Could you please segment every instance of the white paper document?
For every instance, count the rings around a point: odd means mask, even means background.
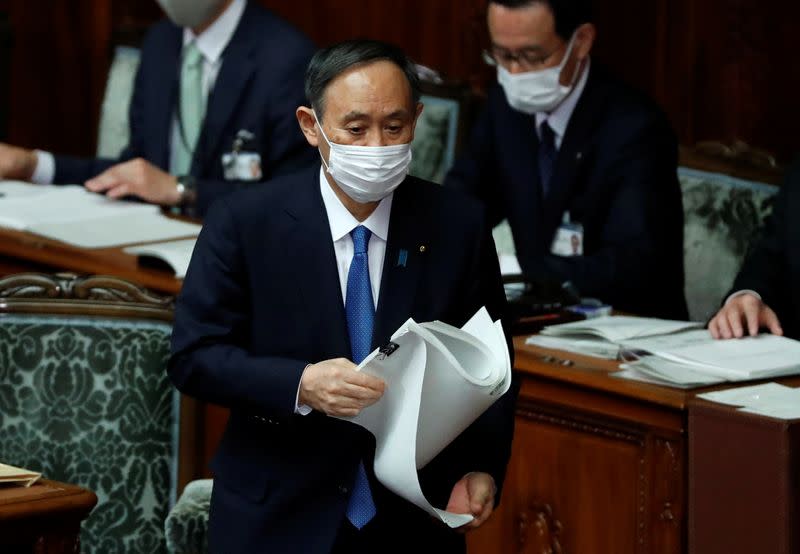
[[[40,473],[9,465],[0,463],[0,483],[13,483],[22,485],[28,487],[37,482],[41,477]]]
[[[381,378],[386,382],[386,391],[380,400],[353,418],[344,418],[366,428],[376,437],[375,474],[384,486],[453,528],[469,523],[474,518],[469,514],[457,514],[436,508],[429,503],[421,489],[417,472],[435,457],[508,390],[511,382],[511,366],[507,344],[500,321],[494,322],[483,307],[460,329],[437,321],[419,324],[410,319],[395,332],[388,345],[371,353],[359,366],[359,370]]]
[[[112,199],[100,194],[93,193],[78,185],[56,186],[27,185],[23,183],[3,181],[0,185],[0,226],[33,233],[83,248],[103,248],[135,243],[198,236],[201,225],[170,219],[163,215],[159,206],[144,203]]]
[[[169,265],[175,273],[175,277],[181,279],[185,277],[196,242],[196,238],[187,239],[149,244],[124,248],[124,252],[142,257],[150,257],[158,259]]]
[[[722,391],[711,392],[698,395],[698,398],[733,406],[761,406],[768,405],[774,397],[779,397],[788,391],[795,390],[777,383],[772,382],[758,385],[734,388]]]
[[[727,380],[723,377],[699,372],[694,367],[685,365],[655,356],[645,356],[640,359],[620,365],[620,369],[627,371],[624,375],[613,374],[617,377],[656,383],[681,388],[690,388],[721,383]]]
[[[621,343],[625,348],[646,351],[661,358],[689,367],[706,374],[719,376],[732,381],[781,376],[800,373],[800,342],[780,336],[766,334],[738,339],[714,340],[707,330],[698,330],[693,332],[654,338],[624,341]]]
[[[614,343],[633,338],[668,334],[703,327],[702,323],[627,316],[606,316],[585,320],[550,326],[543,329],[540,334],[550,336],[569,336],[576,337],[589,335],[602,338]]]
[[[788,387],[772,382],[755,386],[743,387],[698,395],[699,398],[734,406],[739,406],[740,411],[781,419],[800,419],[800,388]]]
[[[538,346],[545,348],[559,350],[589,356],[613,360],[617,359],[619,352],[619,346],[602,338],[589,336],[581,338],[561,337],[557,336],[535,335],[526,339],[526,344]]]

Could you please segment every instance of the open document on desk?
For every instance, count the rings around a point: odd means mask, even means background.
[[[365,427],[376,437],[375,474],[383,485],[451,527],[459,527],[472,521],[472,515],[454,513],[433,507],[426,498],[420,486],[417,470],[425,466],[508,390],[511,383],[511,368],[508,348],[500,321],[493,322],[485,308],[481,308],[461,329],[437,321],[419,324],[410,319],[396,331],[387,345],[371,353],[359,366],[359,370],[379,377],[386,382],[386,392],[379,401],[352,418],[341,418]]]
[[[163,215],[159,206],[142,203],[111,199],[103,195],[90,192],[78,185],[60,186],[34,185],[12,181],[0,181],[0,226],[13,229],[26,231],[83,248],[103,248],[129,244],[198,236],[201,226],[169,218]]]

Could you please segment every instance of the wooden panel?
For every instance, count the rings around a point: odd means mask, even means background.
[[[795,83],[800,81],[800,68],[789,45],[793,43],[800,4],[783,0],[755,3],[744,0],[655,0],[647,3],[634,0],[594,0],[598,36],[594,57],[657,100],[668,114],[683,145],[709,139],[731,141],[735,138],[775,152],[783,163],[797,150],[796,129],[800,128],[800,110],[796,109]],[[11,74],[5,85],[10,91],[8,140],[13,143],[48,148],[64,153],[89,154],[94,150],[97,116],[104,86],[112,40],[128,41],[161,15],[155,3],[130,0],[52,0],[46,10],[36,10],[28,0],[5,0],[0,7],[8,11],[14,36]],[[484,0],[407,0],[403,2],[377,2],[370,0],[258,0],[302,29],[319,45],[357,36],[380,38],[397,43],[418,61],[483,90],[494,74],[481,62],[479,53],[486,41]]]
[[[616,429],[537,411],[531,411],[518,419],[514,448],[506,482],[506,491],[501,508],[486,527],[470,535],[470,552],[496,552],[542,554],[548,552],[611,552],[623,554],[636,552],[640,513],[644,513],[644,495],[639,493],[645,482],[644,439],[641,433],[627,433]]]
[[[485,527],[469,535],[469,554],[498,552],[543,554],[565,552],[657,553],[674,554],[681,552],[685,543],[685,477],[685,431],[684,401],[666,400],[674,392],[658,386],[665,398],[655,402],[644,399],[658,393],[643,389],[614,389],[622,380],[610,378],[602,366],[616,364],[598,361],[594,374],[575,379],[584,370],[563,364],[561,359],[548,362],[530,354],[541,350],[526,346],[519,339],[516,343],[518,371],[522,381],[514,444],[501,507]],[[559,369],[563,378],[551,377]]]

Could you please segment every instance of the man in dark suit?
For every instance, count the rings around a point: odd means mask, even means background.
[[[724,305],[709,323],[709,328],[714,338],[739,338],[745,335],[757,335],[761,326],[766,328],[772,333],[800,340],[800,216],[800,160],[787,171],[784,183],[775,199],[773,211],[766,223],[764,233],[746,260]]]
[[[498,84],[489,91],[487,103],[474,128],[468,148],[449,174],[444,184],[478,195],[488,206],[492,225],[508,218],[522,272],[533,281],[571,282],[583,296],[597,297],[619,309],[643,315],[682,318],[688,316],[683,292],[683,218],[680,189],[676,175],[677,149],[675,138],[663,114],[652,103],[610,75],[589,56],[596,33],[588,0],[492,0],[487,10],[491,46],[484,56],[497,67]],[[576,252],[570,247],[573,242],[583,244]]]
[[[384,382],[353,370],[368,352],[385,342],[409,316],[420,322],[438,319],[460,327],[482,305],[497,319],[504,310],[505,302],[494,245],[480,205],[472,199],[407,175],[415,123],[422,109],[414,67],[397,48],[373,41],[350,41],[317,52],[306,73],[306,94],[311,107],[297,108],[297,118],[309,144],[318,148],[323,165],[274,180],[267,186],[219,199],[207,216],[177,304],[169,374],[178,388],[191,396],[232,408],[230,419],[212,466],[215,475],[209,529],[212,552],[372,553],[377,552],[464,552],[464,536],[431,519],[428,514],[384,488],[373,474],[374,437],[360,426],[327,416],[353,416],[382,397]],[[433,505],[476,516],[468,528],[480,526],[493,511],[510,452],[515,387],[508,392],[419,473],[423,490]]]
[[[315,155],[296,128],[293,109],[302,101],[303,70],[314,49],[300,32],[256,3],[245,0],[157,0],[171,19],[155,24],[142,43],[141,59],[130,106],[130,142],[117,159],[81,159],[0,145],[0,177],[15,178],[45,183],[85,183],[88,189],[114,197],[135,196],[154,204],[186,206],[191,214],[202,216],[216,197],[237,189],[285,173],[311,162]]]

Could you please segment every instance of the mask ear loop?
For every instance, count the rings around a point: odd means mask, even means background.
[[[567,50],[559,68],[559,78],[560,80],[561,73],[566,65],[573,50],[575,42],[577,30],[572,34],[569,42]],[[578,64],[575,69],[571,82],[569,85],[570,88],[574,87],[583,68],[583,62],[579,60],[576,63]]]
[[[329,147],[329,153],[332,149],[332,143],[330,142],[323,129],[320,121],[314,109],[312,107],[312,113],[315,118],[315,124],[319,129],[321,134],[325,140]],[[318,147],[318,151],[323,164],[325,166],[326,172],[330,173],[330,167],[328,163],[324,158],[321,151]]]

